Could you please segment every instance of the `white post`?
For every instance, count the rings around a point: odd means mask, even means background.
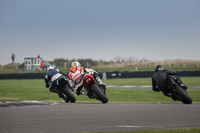
[[[185,69],[185,62],[183,62],[183,66]]]
[[[64,64],[64,69],[66,69],[66,61]]]

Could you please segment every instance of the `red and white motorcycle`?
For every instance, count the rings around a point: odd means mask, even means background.
[[[85,73],[83,77],[84,92],[83,90],[82,93],[83,95],[87,95],[90,98],[94,98],[101,101],[103,103],[107,103],[108,101],[108,99],[106,95],[106,86],[104,85],[98,84],[100,83],[96,81],[93,74],[91,73]]]

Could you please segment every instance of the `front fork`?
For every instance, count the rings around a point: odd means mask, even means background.
[[[177,86],[176,83],[173,78],[172,79],[171,77],[167,79],[168,88],[171,90],[175,90],[173,89]]]

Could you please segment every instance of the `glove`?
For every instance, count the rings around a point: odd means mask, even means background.
[[[68,77],[68,74],[67,73],[63,73],[64,76]]]
[[[90,73],[95,72],[97,72],[92,69],[86,68],[86,72]]]

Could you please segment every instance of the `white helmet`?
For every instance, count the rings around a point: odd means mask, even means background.
[[[77,61],[73,62],[72,61],[71,67],[75,66],[80,67],[81,67],[81,64]]]
[[[53,66],[49,66],[47,69],[47,71],[52,70],[50,69],[55,69],[55,67]]]

